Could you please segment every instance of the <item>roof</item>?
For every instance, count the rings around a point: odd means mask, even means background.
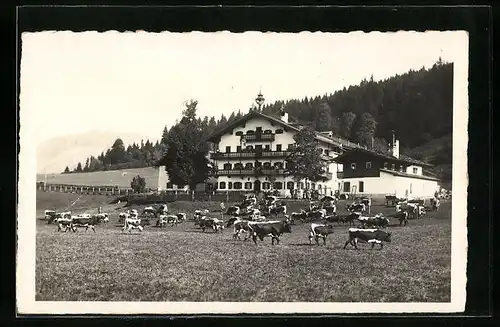
[[[251,111],[240,118],[227,123],[223,128],[215,132],[208,137],[207,136],[207,141],[216,141],[216,139],[227,132],[232,129],[236,126],[249,120],[253,118],[258,118],[258,117],[266,119],[283,127],[297,132],[301,130],[304,126],[296,123],[287,123],[280,119],[280,118],[269,115],[264,114],[260,112],[255,111]],[[339,138],[331,138],[321,133],[322,132],[315,131],[316,135],[316,138],[320,141],[331,144],[336,146],[343,147],[349,149],[357,146],[353,143]]]
[[[405,155],[401,155],[397,158],[388,154],[386,154],[370,150],[363,148],[360,147],[352,149],[351,151],[342,154],[336,157],[334,161],[341,161],[347,158],[354,153],[361,153],[366,154],[370,156],[381,158],[394,161],[401,162],[413,165],[417,165],[427,167],[432,167],[432,165],[421,161],[417,160]]]
[[[410,178],[423,179],[428,180],[439,181],[439,179],[429,176],[421,175],[417,175],[405,173],[402,172],[385,169],[380,169],[381,172],[383,172],[391,174],[397,176],[405,177]]]

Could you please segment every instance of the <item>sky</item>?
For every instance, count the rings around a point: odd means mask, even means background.
[[[34,138],[38,144],[56,137],[94,131],[117,133],[134,133],[159,139],[165,125],[172,126],[181,116],[184,102],[189,99],[198,99],[198,115],[219,117],[223,112],[227,117],[234,111],[247,112],[260,89],[268,102],[321,95],[359,83],[365,78],[383,79],[415,69],[432,66],[440,56],[444,62],[452,62],[464,36],[453,32],[339,33],[272,33],[250,32],[236,34],[228,32],[207,33],[197,32],[188,33],[104,32],[50,32],[23,33],[21,48],[20,94],[20,109],[32,122]]]

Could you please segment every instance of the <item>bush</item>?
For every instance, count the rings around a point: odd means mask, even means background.
[[[145,192],[146,187],[146,183],[145,178],[144,178],[139,175],[138,175],[134,177],[131,182],[131,187],[135,193],[141,193]]]

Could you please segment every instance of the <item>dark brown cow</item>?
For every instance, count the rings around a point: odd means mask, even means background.
[[[99,219],[96,217],[80,217],[76,216],[78,217],[72,217],[71,228],[75,233],[78,227],[85,228],[86,228],[85,231],[87,231],[89,227],[90,228],[95,232],[95,225],[99,224]]]
[[[291,233],[291,225],[289,220],[282,220],[284,221],[266,222],[254,222],[249,224],[249,228],[251,229],[252,237],[255,244],[257,245],[257,236],[262,242],[266,236],[271,236],[272,240],[272,245],[274,245],[275,239],[279,245],[279,237],[284,233]]]
[[[380,244],[380,249],[384,248],[383,247],[383,242],[391,242],[391,237],[392,233],[383,231],[376,229],[364,229],[350,228],[348,232],[349,237],[344,246],[344,250],[348,244],[353,245],[358,250],[357,244],[358,240],[372,244],[371,248],[373,248],[375,243]]]
[[[310,245],[312,242],[313,237],[319,247],[319,238],[323,238],[323,244],[326,245],[326,239],[328,235],[334,233],[333,226],[331,225],[318,224],[312,223],[310,227],[309,240]]]

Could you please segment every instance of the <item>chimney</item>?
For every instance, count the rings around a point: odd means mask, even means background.
[[[393,132],[392,130],[393,134],[392,150],[391,152],[393,157],[398,158],[399,158],[399,141],[397,140],[396,139],[394,130]]]

